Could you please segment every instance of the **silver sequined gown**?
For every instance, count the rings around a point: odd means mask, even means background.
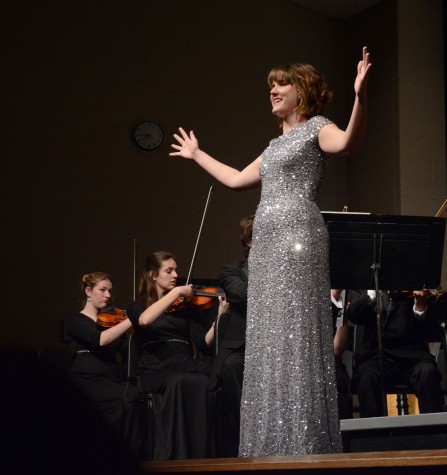
[[[240,456],[267,456],[340,452],[341,448],[333,355],[333,337],[328,260],[328,234],[320,211],[315,201],[328,159],[318,146],[317,137],[321,128],[332,122],[321,116],[315,116],[306,123],[271,141],[263,154],[261,167],[262,191],[254,222],[253,246],[250,252],[246,351],[241,412],[241,427]]]

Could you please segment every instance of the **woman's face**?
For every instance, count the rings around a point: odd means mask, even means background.
[[[101,309],[105,308],[110,305],[112,299],[113,289],[113,285],[111,281],[107,279],[98,282],[93,288],[87,287],[86,290],[86,294],[90,301],[97,309]]]
[[[160,268],[157,276],[153,277],[156,286],[158,291],[159,295],[169,291],[176,286],[178,274],[177,273],[177,265],[174,259],[171,258],[164,261],[163,262]]]
[[[272,113],[277,116],[284,119],[294,113],[294,109],[296,108],[298,101],[298,92],[296,86],[292,84],[286,84],[278,81],[274,81],[270,93],[270,98],[272,106]]]

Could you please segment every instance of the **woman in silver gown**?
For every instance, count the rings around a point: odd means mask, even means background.
[[[367,81],[371,65],[368,52],[365,46],[354,85],[355,99],[350,121],[345,131],[320,115],[331,95],[323,76],[310,65],[294,64],[274,68],[269,75],[270,97],[273,114],[277,116],[282,126],[282,136],[272,140],[264,153],[240,172],[216,160],[201,150],[193,131],[187,133],[180,127],[171,155],[193,160],[221,183],[232,189],[245,189],[262,184],[262,191],[254,222],[253,239],[249,265],[248,307],[245,363],[241,413],[240,456],[266,456],[339,452],[341,448],[334,366],[328,259],[328,236],[316,199],[327,162],[327,155],[348,154],[358,149],[365,135],[367,102]]]

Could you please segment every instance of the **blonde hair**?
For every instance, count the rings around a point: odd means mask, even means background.
[[[83,297],[82,302],[82,306],[86,306],[85,305],[87,301],[87,297],[85,292],[86,288],[92,289],[101,281],[105,280],[109,280],[113,285],[113,281],[111,277],[108,273],[98,271],[88,274],[84,274],[81,279],[81,290]]]

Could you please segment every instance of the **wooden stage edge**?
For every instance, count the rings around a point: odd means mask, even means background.
[[[318,455],[303,455],[276,457],[262,457],[183,460],[156,462],[141,462],[141,474],[160,474],[173,473],[196,474],[206,472],[212,472],[216,474],[247,474],[247,472],[262,473],[270,474],[290,472],[300,475],[309,474],[345,475],[362,474],[404,474],[408,475],[419,474],[447,474],[447,449],[440,450],[423,450],[372,452],[330,454]]]

